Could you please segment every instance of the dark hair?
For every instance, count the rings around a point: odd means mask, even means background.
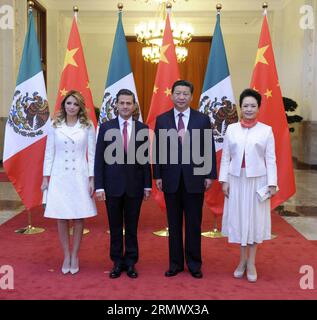
[[[178,80],[175,82],[174,83],[172,87],[172,93],[174,93],[174,91],[175,87],[180,86],[185,86],[190,88],[191,95],[192,93],[193,95],[194,88],[193,84],[190,82],[186,80]]]
[[[127,89],[120,89],[116,96],[116,101],[118,102],[120,94],[121,95],[132,96],[133,98],[133,104],[137,103],[136,102],[135,96],[133,92],[131,90]]]
[[[239,101],[240,107],[241,109],[242,103],[244,98],[248,97],[252,97],[256,99],[259,108],[261,106],[261,102],[262,98],[260,93],[257,91],[250,88],[248,88],[244,90],[243,91],[240,95]]]

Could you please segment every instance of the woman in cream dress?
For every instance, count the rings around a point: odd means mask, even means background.
[[[57,219],[59,236],[64,253],[64,260],[61,271],[65,274],[69,272],[75,275],[79,270],[78,253],[80,246],[84,224],[84,218],[92,217],[96,215],[96,207],[93,199],[94,187],[94,181],[93,172],[95,148],[95,132],[93,124],[89,121],[86,110],[83,96],[78,91],[69,91],[61,103],[61,108],[54,121],[51,129],[48,135],[44,161],[42,190],[47,190],[47,198],[44,216],[48,218],[53,218]],[[70,251],[69,230],[69,220],[73,220],[74,227],[73,238],[73,247]]]
[[[240,243],[240,262],[234,273],[234,277],[241,278],[247,270],[247,279],[251,282],[255,282],[257,278],[255,263],[257,244],[271,238],[270,198],[261,202],[256,192],[267,185],[271,197],[276,193],[277,179],[274,137],[271,127],[256,120],[261,103],[261,96],[258,92],[251,89],[245,89],[240,96],[241,118],[240,122],[229,125],[225,137],[222,155],[219,180],[222,184],[222,189],[225,195],[225,200],[222,224],[222,233],[227,236],[230,243]]]

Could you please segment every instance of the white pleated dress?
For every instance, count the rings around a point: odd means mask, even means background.
[[[47,195],[47,199],[44,217],[59,219],[78,219],[96,216],[97,212],[94,200],[89,195],[89,177],[94,175],[95,136],[95,131],[92,124],[89,128],[81,126],[79,122],[73,127],[69,127],[64,123],[56,128],[52,128],[48,135],[45,154],[43,173],[44,176],[50,176],[50,180]]]
[[[271,222],[270,199],[261,202],[257,196],[256,191],[267,185],[277,186],[277,179],[275,153],[274,138],[271,127],[259,122],[253,128],[243,128],[240,123],[229,125],[226,134],[224,143],[219,177],[219,181],[229,183],[229,198],[225,197],[224,208],[222,222],[222,231],[223,235],[228,236],[228,242],[233,243],[238,243],[244,246],[250,244],[261,243],[265,240],[271,239]],[[241,168],[243,159],[245,155],[245,168]]]
[[[228,236],[228,241],[231,243],[238,243],[244,246],[248,244],[260,243],[271,238],[271,226],[270,203],[270,199],[269,199],[261,203],[256,195],[256,191],[267,184],[267,177],[265,176],[248,178],[247,179],[245,169],[242,169],[240,178],[229,174],[230,195],[229,198],[225,198],[224,209],[222,223],[222,231],[223,235]]]

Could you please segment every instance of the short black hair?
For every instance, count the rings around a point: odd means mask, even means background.
[[[257,91],[253,89],[249,88],[246,89],[241,92],[239,100],[240,107],[241,109],[242,103],[244,98],[248,97],[252,97],[256,99],[259,108],[261,106],[261,102],[262,98],[260,93]]]
[[[172,87],[172,93],[174,93],[174,91],[175,87],[180,86],[185,86],[190,88],[191,95],[192,93],[193,95],[194,88],[193,84],[190,82],[186,80],[178,80],[175,82],[174,83]]]
[[[131,90],[127,89],[120,89],[116,96],[116,102],[118,102],[120,94],[121,95],[132,96],[133,98],[133,103],[135,104],[136,102],[135,95]]]

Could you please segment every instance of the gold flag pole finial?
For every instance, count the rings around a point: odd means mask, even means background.
[[[73,9],[74,15],[76,19],[77,22],[78,11],[79,13],[79,7],[75,5],[74,7],[73,5]]]
[[[266,2],[265,1],[262,5],[262,7],[264,11],[264,15],[267,15],[268,3]]]
[[[123,7],[123,2],[122,4],[121,2],[117,4],[118,9],[121,13],[122,12],[124,5]]]
[[[169,16],[171,15],[172,5],[173,4],[169,1],[167,1],[166,4],[166,10]]]
[[[221,3],[217,3],[216,8],[218,13],[220,13],[220,12],[222,8],[222,4]]]
[[[32,11],[35,4],[33,1],[28,1],[28,7],[30,11]]]

